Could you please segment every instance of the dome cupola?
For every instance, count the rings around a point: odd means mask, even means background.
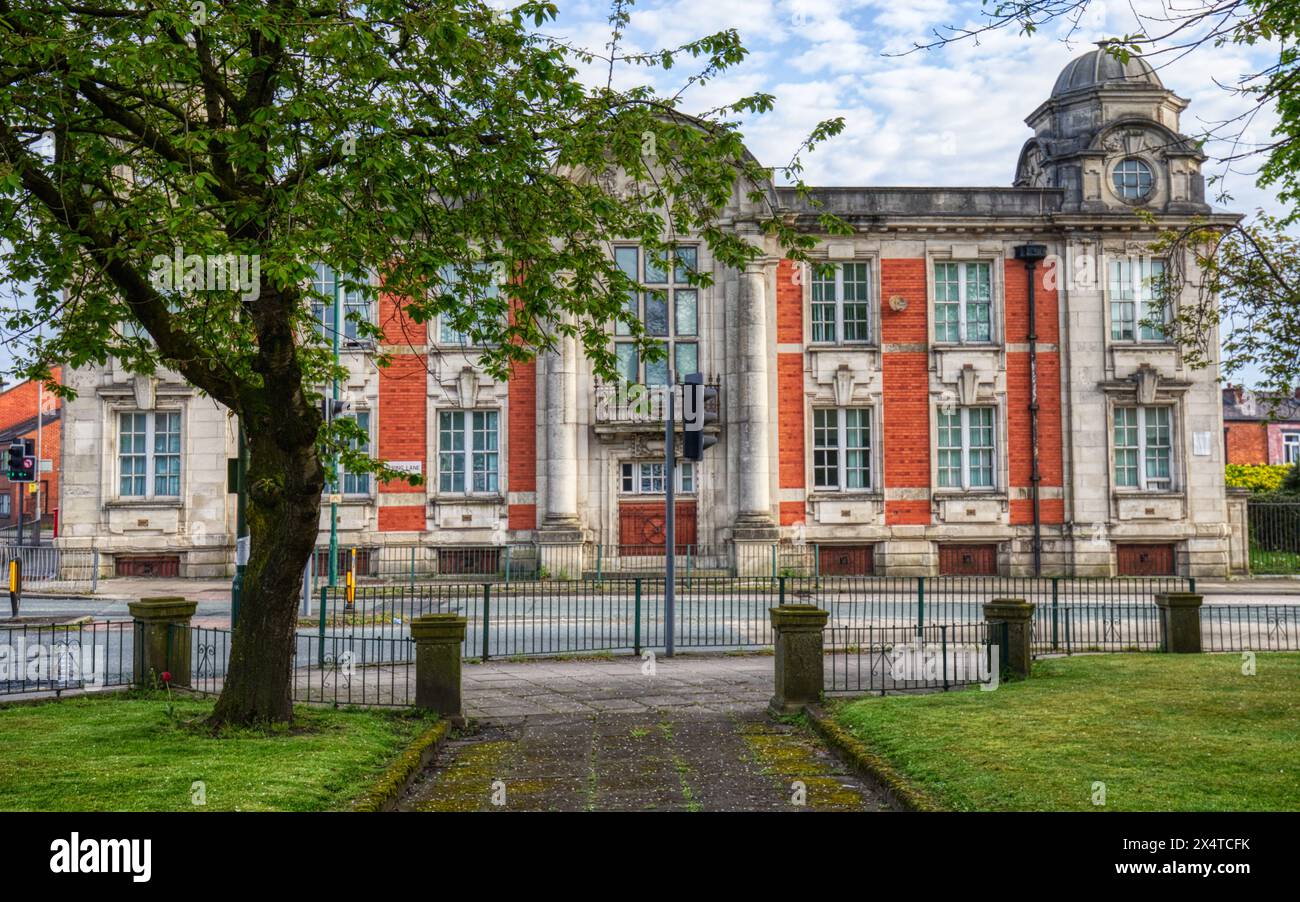
[[[1064,188],[1063,209],[1082,212],[1132,214],[1134,208],[1191,213],[1208,212],[1200,166],[1205,158],[1195,143],[1179,132],[1179,118],[1189,102],[1166,88],[1150,63],[1136,55],[1121,59],[1105,43],[1069,62],[1056,78],[1050,97],[1025,120],[1036,134],[1024,144],[1016,170],[1016,186]]]

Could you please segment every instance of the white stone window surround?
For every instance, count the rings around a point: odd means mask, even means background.
[[[368,501],[375,496],[377,489],[377,480],[374,473],[356,474],[349,474],[341,460],[339,466],[340,493],[349,501]],[[363,403],[357,404],[344,417],[353,418],[365,414],[367,421],[366,430],[368,434],[366,453],[374,459],[378,433],[377,410]],[[349,476],[353,481],[360,476],[365,476],[367,488],[361,492],[348,492]],[[326,486],[326,494],[330,492],[332,471],[327,471]]]
[[[926,251],[927,318],[929,337],[932,346],[937,349],[953,348],[1000,349],[1005,345],[1005,261],[1010,248],[995,248],[973,242],[969,243],[931,244]],[[988,340],[968,341],[962,332],[962,340],[955,342],[936,339],[937,263],[984,263],[989,265],[991,298],[990,317],[990,335]],[[961,315],[965,317],[965,303],[961,302]]]
[[[932,391],[929,414],[930,442],[930,494],[935,500],[967,497],[1008,500],[1009,468],[1006,398],[1004,394],[994,392],[992,387],[982,383],[977,397],[968,404],[954,404],[952,395]],[[993,412],[993,433],[994,437],[993,460],[993,485],[988,487],[952,487],[940,485],[939,470],[939,432],[940,412],[945,409],[959,410],[963,408],[991,408]]]
[[[1184,408],[1185,394],[1191,384],[1160,379],[1157,390],[1145,397],[1135,388],[1134,381],[1125,379],[1102,384],[1101,389],[1106,395],[1106,436],[1107,470],[1113,496],[1119,497],[1146,497],[1181,498],[1185,494],[1187,454],[1186,418]],[[1137,487],[1119,486],[1116,473],[1115,409],[1134,407],[1170,407],[1170,481],[1167,487],[1160,488],[1144,487],[1141,482]],[[1139,466],[1144,468],[1144,461],[1139,460]]]
[[[433,468],[425,483],[433,500],[498,501],[506,498],[507,438],[504,422],[508,419],[505,407],[460,407],[441,405],[432,410]],[[495,443],[492,448],[474,449],[474,414],[490,414],[495,414]],[[474,489],[474,454],[495,455],[495,469],[480,471],[495,474],[496,487],[479,490]],[[463,414],[462,424],[457,431],[461,439],[462,447],[443,450],[442,419],[444,414]],[[443,488],[443,453],[459,456],[463,489]]]
[[[662,460],[631,459],[618,461],[617,473],[618,494],[624,496],[640,496],[659,497],[663,496]],[[698,494],[700,468],[697,461],[677,460],[675,468],[676,481],[675,494],[693,497]],[[658,465],[659,473],[657,477],[646,471]],[[659,488],[655,488],[656,478]]]
[[[1177,346],[1168,333],[1157,337],[1143,337],[1142,323],[1147,317],[1141,297],[1134,298],[1135,312],[1132,337],[1115,338],[1114,304],[1124,299],[1115,298],[1112,275],[1115,262],[1135,264],[1143,258],[1161,263],[1165,271],[1169,269],[1170,261],[1164,258],[1156,258],[1148,252],[1144,243],[1133,242],[1123,245],[1107,245],[1102,248],[1101,265],[1096,268],[1102,294],[1103,336],[1107,345],[1121,348],[1139,346],[1145,348],[1177,350]],[[1176,318],[1177,296],[1166,301],[1164,311],[1165,323],[1169,324]]]
[[[370,271],[366,280],[369,287],[365,298],[359,298],[356,290],[344,290],[340,312],[341,324],[340,346],[355,346],[373,343],[373,339],[368,337],[362,338],[358,336],[358,318],[348,316],[358,310],[362,311],[361,319],[372,324],[376,323],[379,289],[379,282],[376,274]],[[328,343],[332,342],[334,329],[332,302],[326,303],[312,298],[311,303],[313,321]],[[323,291],[328,294],[335,290],[337,275],[332,268],[321,262],[315,262],[313,266],[313,275],[309,283],[314,291]]]
[[[623,377],[629,361],[635,366],[636,378],[628,381],[635,384],[660,385],[660,369],[672,366],[676,383],[682,383],[693,356],[695,372],[709,373],[707,332],[711,330],[708,303],[710,288],[690,283],[686,277],[686,269],[679,263],[661,271],[640,243],[630,241],[614,241],[610,246],[611,259],[617,264],[629,254],[633,254],[637,281],[644,287],[636,296],[636,314],[645,324],[650,297],[661,294],[664,301],[665,332],[660,333],[645,332],[643,339],[667,345],[667,357],[649,365],[630,338],[630,332],[615,323],[609,329],[617,368]],[[692,256],[695,273],[711,273],[712,259],[706,242],[700,236],[677,236],[678,257],[689,266]]]
[[[811,263],[798,263],[795,269],[801,280],[803,333],[806,345],[813,350],[841,347],[871,349],[879,347],[880,315],[880,276],[878,255],[874,252],[857,251],[852,245],[830,245],[818,252],[813,251]],[[844,264],[865,266],[866,284],[866,338],[845,339],[844,282]],[[834,340],[820,340],[815,338],[814,303],[830,305],[828,301],[814,302],[813,285],[817,275],[815,267],[820,264],[836,265],[834,297]]]
[[[150,409],[142,409],[130,394],[110,395],[101,392],[103,416],[101,427],[103,438],[103,478],[102,499],[105,507],[185,508],[190,458],[187,449],[189,430],[188,404],[184,402],[193,392],[186,390],[183,397],[159,392],[156,404]],[[153,465],[146,472],[146,495],[121,495],[120,419],[123,413],[146,413],[152,427],[153,413],[180,413],[180,488],[178,495],[159,495],[153,492]],[[146,442],[146,451],[152,459],[152,430]]]
[[[1175,468],[1175,420],[1173,406],[1167,404],[1135,405],[1117,404],[1112,407],[1113,437],[1112,477],[1118,491],[1131,490],[1166,493],[1173,490]],[[1149,472],[1153,463],[1157,463],[1163,458],[1165,475]],[[1121,453],[1126,457],[1121,467]]]
[[[807,410],[806,467],[806,482],[809,498],[844,498],[852,496],[879,497],[881,484],[880,465],[883,443],[880,439],[878,404],[860,403],[855,402],[841,405],[814,402]],[[848,487],[848,452],[858,449],[848,443],[847,411],[860,411],[864,413],[867,436],[866,455],[867,485],[856,487]],[[836,412],[835,444],[825,446],[836,452],[836,485],[817,486],[817,453],[820,447],[817,442],[817,414],[822,411]]]
[[[432,342],[436,347],[461,350],[466,350],[490,346],[485,343],[472,341],[470,337],[458,331],[451,325],[444,320],[445,314],[439,313],[433,319],[431,334]],[[497,296],[505,283],[504,270],[497,270],[501,280],[490,290],[489,296]],[[493,264],[483,263],[477,263],[474,267],[477,271],[487,272],[492,269]],[[448,267],[444,267],[442,271],[447,272]]]
[[[1107,435],[1108,471],[1113,493],[1117,495],[1139,495],[1182,496],[1185,482],[1184,466],[1187,459],[1183,431],[1184,420],[1179,399],[1162,396],[1149,404],[1140,403],[1131,396],[1112,398],[1107,406]],[[1148,483],[1145,472],[1146,423],[1140,413],[1137,420],[1138,440],[1137,450],[1138,486],[1120,485],[1117,470],[1116,409],[1149,409],[1164,408],[1169,410],[1169,475],[1168,484]]]

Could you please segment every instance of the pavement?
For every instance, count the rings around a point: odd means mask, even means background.
[[[884,811],[890,808],[880,789],[857,778],[813,738],[798,727],[769,718],[765,708],[772,691],[772,656],[709,655],[467,665],[463,671],[464,705],[472,724],[442,747],[436,762],[421,775],[400,807],[413,811],[665,811]]]

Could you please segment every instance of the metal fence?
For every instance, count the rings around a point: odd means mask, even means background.
[[[825,661],[823,667],[824,691],[850,693],[948,690],[978,683],[993,687],[1000,680],[1007,658],[1007,625],[1003,622],[972,622],[928,626],[923,628],[888,626],[831,626],[823,634]]]
[[[985,603],[998,598],[1023,598],[1036,604],[1035,649],[1041,653],[1150,647],[1158,638],[1154,601],[1155,594],[1192,590],[1192,580],[1172,577],[1115,579],[1011,578],[765,577],[744,579],[695,575],[677,580],[674,645],[682,649],[746,649],[773,645],[768,608],[785,603],[813,604],[830,612],[830,627],[923,628],[980,621]],[[431,583],[401,586],[357,586],[349,603],[346,589],[325,587],[317,595],[314,613],[300,620],[300,630],[325,639],[348,636],[406,639],[411,618],[428,613],[457,613],[468,619],[464,656],[482,659],[601,652],[634,652],[666,645],[664,601],[666,580],[655,577],[619,577],[584,582],[480,583]]]
[[[1202,636],[1202,650],[1206,652],[1273,651],[1300,651],[1300,604],[1218,604],[1201,606],[1200,613]]]
[[[92,691],[130,684],[133,670],[134,621],[102,621],[60,625],[36,625],[26,624],[0,625],[0,695],[47,693],[58,695],[70,690]]]
[[[337,634],[326,637],[300,634],[296,637],[291,680],[292,699],[296,702],[318,704],[382,706],[408,706],[414,703],[414,642],[409,638]],[[206,694],[217,694],[222,687],[228,670],[231,645],[231,633],[228,629],[172,627],[168,640],[174,644],[188,642],[191,668],[190,689]]]
[[[1249,500],[1247,504],[1247,515],[1250,570],[1259,574],[1279,574],[1300,573],[1300,502]]]
[[[21,561],[24,590],[36,592],[66,592],[75,593],[96,591],[98,587],[98,555],[94,549],[66,549],[50,545],[31,546],[25,545],[0,545],[0,566],[7,573],[10,561],[17,560]]]

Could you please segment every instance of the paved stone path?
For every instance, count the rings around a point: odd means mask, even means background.
[[[797,728],[772,721],[764,712],[773,681],[771,656],[700,656],[644,661],[632,657],[601,661],[548,661],[467,665],[464,670],[466,713],[475,720],[473,729],[447,743],[434,766],[424,773],[402,806],[408,810],[553,810],[709,810],[726,811],[885,810],[882,793],[848,773],[837,760]]]

